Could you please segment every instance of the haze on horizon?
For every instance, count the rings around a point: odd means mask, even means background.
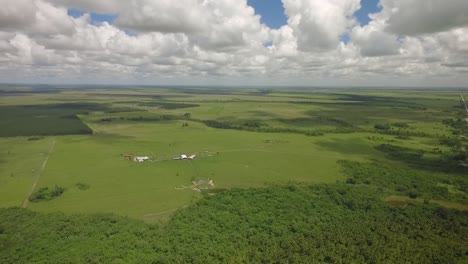
[[[80,0],[0,0],[0,83],[141,84],[170,85],[281,85],[304,86],[421,86],[456,87],[466,86],[468,76],[468,1],[464,0],[263,0],[160,0],[156,1],[146,0]]]

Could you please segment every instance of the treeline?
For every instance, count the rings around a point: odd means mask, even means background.
[[[77,115],[82,114],[86,115],[93,111],[100,111],[110,113],[119,112],[136,111],[132,108],[113,108],[109,105],[105,104],[89,103],[65,103],[63,104],[25,105],[0,106],[0,137],[29,136],[67,135],[72,134],[92,134],[92,130],[84,124]]]
[[[457,148],[452,148],[452,151],[444,153],[437,148],[434,148],[430,153],[439,154],[435,157],[428,158],[424,155],[428,152],[418,149],[414,149],[388,144],[381,144],[375,147],[378,150],[386,154],[386,157],[390,159],[400,161],[408,165],[422,169],[435,171],[468,173],[468,168],[461,165],[459,161],[460,159]]]
[[[420,131],[416,131],[410,130],[410,128],[409,124],[402,122],[391,123],[383,123],[375,124],[374,127],[375,132],[379,133],[380,134],[393,135],[397,137],[399,139],[408,139],[412,136],[417,137],[433,137],[433,135]]]
[[[339,161],[344,174],[347,178],[346,183],[351,185],[360,184],[375,186],[390,193],[395,193],[415,198],[447,200],[468,203],[468,181],[463,174],[454,174],[438,173],[431,171],[415,169],[404,166],[395,166],[379,163],[365,163],[350,161]],[[450,192],[449,187],[452,189]]]
[[[194,107],[198,107],[201,105],[197,104],[186,103],[168,102],[143,102],[138,104],[139,106],[143,106],[158,107],[164,109],[170,110],[177,109],[190,108]]]
[[[442,123],[452,128],[452,132],[453,136],[448,138],[443,138],[441,143],[451,147],[454,154],[454,158],[468,165],[468,122],[465,121],[459,118],[460,119],[445,119]]]
[[[196,120],[201,122],[210,127],[221,129],[229,129],[249,131],[255,132],[274,133],[288,133],[303,134],[309,136],[321,136],[325,133],[321,131],[313,131],[301,129],[294,128],[272,127],[259,121],[253,120],[243,121],[239,122],[239,121],[232,122],[228,121],[206,120]]]
[[[126,218],[109,215],[96,215],[92,216],[36,213],[23,209],[0,209],[0,263],[6,263],[311,263],[464,263],[468,258],[468,213],[459,211],[440,208],[428,204],[409,205],[404,208],[395,208],[384,204],[381,191],[366,185],[326,185],[302,186],[290,184],[286,186],[273,186],[257,189],[234,189],[209,196],[188,207],[177,212],[167,225],[162,228]]]
[[[118,121],[124,121],[145,122],[155,122],[162,121],[179,120],[184,118],[184,116],[173,115],[163,114],[165,115],[143,116],[123,117],[107,117],[99,119],[99,122],[106,123],[108,123]]]

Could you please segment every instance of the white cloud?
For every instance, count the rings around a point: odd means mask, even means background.
[[[396,35],[388,33],[384,31],[385,25],[383,20],[379,19],[375,19],[368,24],[363,27],[357,26],[353,29],[351,33],[351,37],[353,42],[360,47],[360,51],[363,56],[375,57],[376,56],[382,56],[395,55],[399,53],[399,48],[400,44],[397,39]]]
[[[85,1],[57,0],[0,0],[0,82],[33,82],[148,83],[214,84],[226,82],[230,84],[264,84],[337,85],[384,84],[438,85],[447,81],[446,86],[463,84],[468,77],[468,27],[460,11],[466,6],[465,1],[449,0],[445,8],[433,0],[381,1],[382,11],[373,15],[368,25],[360,26],[352,16],[360,6],[360,0],[283,0],[289,23],[279,29],[271,29],[260,23],[260,18],[245,0],[182,0],[178,1],[120,0]],[[67,15],[67,8],[75,8],[89,12],[117,14],[115,24],[103,23],[93,24],[88,13],[76,19]],[[350,42],[346,44],[339,39],[343,33],[349,34]],[[427,2],[440,9],[428,13]],[[427,22],[426,14],[434,15],[437,21]],[[408,29],[399,24],[399,20],[412,24]],[[411,10],[421,7],[421,15]]]
[[[329,0],[325,1],[321,0],[283,0],[283,4],[288,18],[288,24],[293,28],[295,36],[297,37],[299,49],[305,51],[324,50],[336,48],[340,41],[340,36],[348,30],[346,29],[354,23],[352,16],[356,10],[360,9],[360,0]]]
[[[38,0],[19,0],[15,1],[3,0],[0,3],[0,29],[9,32],[15,32],[17,31],[34,35],[39,35],[68,34],[72,33],[74,29],[73,21],[67,14],[67,9],[62,7],[55,7],[49,3]]]
[[[381,0],[385,10],[388,14],[387,26],[387,30],[393,33],[403,35],[415,35],[435,33],[449,30],[454,28],[468,26],[468,1],[464,0],[405,0],[401,1],[387,0]]]

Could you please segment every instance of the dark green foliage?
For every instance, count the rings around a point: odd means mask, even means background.
[[[78,134],[90,134],[93,132],[75,115],[83,112],[88,109],[94,109],[99,108],[94,105],[82,104],[60,104],[56,105],[43,105],[21,106],[0,106],[0,137],[25,136],[34,136]]]
[[[278,121],[282,122],[289,125],[302,126],[309,126],[326,125],[340,127],[345,127],[349,128],[354,126],[353,125],[341,119],[333,117],[325,116],[314,116],[310,117],[297,118],[289,119],[278,119]]]
[[[230,129],[250,131],[258,132],[271,133],[290,133],[301,134],[309,136],[321,136],[325,134],[320,131],[314,131],[301,129],[291,128],[275,127],[271,127],[259,121],[254,120],[246,121],[238,121],[234,122],[228,121],[206,120],[201,121],[201,122],[210,127],[222,129]],[[200,120],[192,120],[194,121],[198,121]]]
[[[401,122],[395,122],[397,123],[393,123],[392,125],[399,128],[409,128],[409,125],[407,123]]]
[[[442,145],[448,146],[451,147],[458,147],[462,144],[462,140],[458,136],[454,136],[450,137],[444,136],[439,139],[439,143]]]
[[[83,215],[66,216],[62,214],[42,214],[23,209],[0,209],[0,218],[5,229],[5,234],[0,236],[0,263],[42,263],[46,264],[61,263],[150,263],[156,253],[153,247],[159,236],[157,227],[146,225],[141,222],[111,215],[81,216]]]
[[[378,130],[390,130],[391,128],[392,127],[388,124],[378,124],[374,125],[374,128]]]
[[[439,155],[439,157],[435,159],[433,158],[429,159],[424,157],[425,151],[423,150],[406,148],[389,144],[382,144],[378,146],[377,145],[376,149],[386,154],[389,159],[400,161],[406,164],[416,168],[437,171],[447,172],[468,173],[468,168],[464,167],[459,164],[458,160],[463,158],[463,156],[467,149],[461,148],[453,148],[451,155]]]
[[[104,111],[104,113],[115,113],[132,112],[140,112],[145,111],[147,110],[137,108],[127,107],[116,107]]]
[[[80,182],[76,184],[77,188],[80,190],[88,190],[90,187],[90,185],[85,183]]]
[[[104,123],[108,123],[116,121],[123,121],[144,122],[157,122],[164,121],[177,120],[182,119],[182,116],[170,115],[164,115],[144,116],[123,117],[110,117],[102,118],[98,121]]]
[[[35,141],[44,139],[44,137],[40,136],[32,136],[34,137],[30,137],[26,140],[31,141]]]
[[[425,152],[421,150],[414,150],[393,145],[389,144],[382,144],[378,146],[377,145],[376,149],[385,153],[390,157],[392,158],[406,160],[418,160],[422,158]]]
[[[0,106],[0,137],[27,136],[67,135],[72,134],[92,134],[92,130],[85,125],[77,115],[80,114],[88,114],[93,111],[102,111],[108,113],[142,111],[134,108],[113,108],[106,104],[86,103],[68,103],[66,104],[27,105],[23,106]]]
[[[468,126],[467,123],[460,118],[456,119],[446,119],[442,120],[442,123],[448,126],[449,126],[455,130],[462,131],[466,131],[468,130]]]
[[[35,202],[51,200],[58,197],[62,195],[65,190],[64,188],[57,185],[55,185],[53,189],[49,189],[48,187],[43,187],[41,188],[30,196],[29,199],[31,202]]]
[[[137,105],[142,106],[146,106],[157,107],[170,110],[177,109],[189,108],[194,107],[198,107],[201,105],[195,104],[184,103],[168,102],[144,102]]]
[[[381,163],[363,163],[351,161],[339,161],[344,173],[348,178],[345,183],[352,184],[369,184],[386,189],[390,193],[397,193],[415,198],[421,196],[425,198],[468,202],[468,193],[465,188],[468,183],[468,179],[462,175],[454,174],[446,174],[414,169],[403,166],[393,166]],[[448,182],[458,190],[456,193],[449,193],[448,188],[440,185]]]
[[[0,263],[7,263],[449,263],[464,262],[468,253],[468,213],[423,204],[397,208],[387,206],[382,200],[380,192],[371,187],[363,186],[320,185],[308,187],[291,185],[283,187],[272,187],[261,189],[237,189],[220,192],[213,196],[208,196],[176,214],[164,229],[125,218],[109,215],[83,216],[66,216],[62,214],[41,214],[22,209],[0,209],[4,234],[0,235]]]

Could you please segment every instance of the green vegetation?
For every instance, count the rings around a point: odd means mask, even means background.
[[[468,203],[468,185],[464,175],[437,173],[418,170],[404,166],[398,167],[380,163],[366,163],[346,161],[340,161],[344,174],[348,176],[345,183],[352,184],[359,184],[372,185],[380,188],[390,194],[400,194],[409,196],[414,198],[419,197],[430,199],[458,201],[464,203]]]
[[[17,136],[46,135],[86,134],[91,134],[92,132],[76,115],[76,109],[66,107],[66,105],[57,106],[55,105],[50,106],[46,105],[37,105],[33,106],[0,106],[0,127],[3,127],[0,131],[0,136],[5,137]]]
[[[416,263],[467,263],[468,209],[468,125],[458,101],[458,91],[376,90],[266,89],[150,88],[126,89],[28,89],[0,88],[0,208],[0,224],[0,263]],[[211,179],[215,185],[206,190],[195,189],[197,179]],[[193,160],[173,160],[181,155],[197,155]],[[149,157],[147,162],[135,162],[132,155]],[[31,203],[24,203],[32,188]]]
[[[264,189],[235,189],[210,196],[175,214],[166,227],[160,228],[133,220],[109,215],[86,216],[76,215],[69,217],[62,214],[40,214],[25,210],[13,209],[0,211],[3,233],[0,237],[0,243],[3,249],[0,253],[0,262],[5,263],[20,263],[24,261],[38,263],[239,263],[417,263],[461,263],[467,260],[468,213],[425,204],[409,205],[404,208],[390,207],[384,203],[379,192],[369,187],[348,187],[340,185],[324,186],[303,186],[292,185],[283,187],[275,186]]]
[[[89,184],[79,182],[79,183],[76,184],[76,187],[81,190],[87,190],[91,187],[90,186]]]
[[[140,103],[137,105],[142,106],[159,107],[159,108],[171,110],[174,109],[179,109],[186,108],[197,107],[201,105],[195,104],[179,103],[161,102],[146,102],[144,103]]]
[[[38,190],[32,194],[29,198],[30,202],[35,202],[51,200],[58,197],[62,195],[65,190],[64,188],[56,185],[55,184],[54,188],[50,189],[47,187],[43,187]]]

